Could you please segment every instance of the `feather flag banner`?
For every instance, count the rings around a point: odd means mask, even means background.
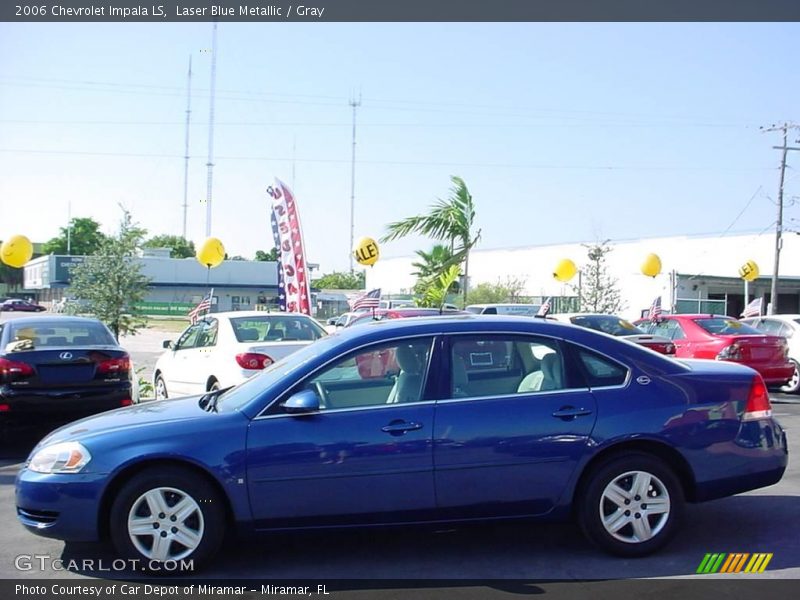
[[[275,185],[267,188],[267,192],[271,199],[271,221],[275,246],[278,250],[278,268],[279,302],[280,310],[287,312],[295,312],[311,315],[310,277],[308,273],[301,227],[296,203],[292,193],[285,184],[276,178]]]

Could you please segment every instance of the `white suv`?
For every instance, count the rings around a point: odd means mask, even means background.
[[[800,314],[785,314],[746,318],[740,320],[767,334],[785,337],[789,348],[789,358],[795,368],[794,374],[789,382],[779,389],[785,393],[800,393]]]

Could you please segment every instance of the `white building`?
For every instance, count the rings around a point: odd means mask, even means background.
[[[637,318],[648,309],[655,297],[661,296],[663,310],[678,312],[712,312],[739,316],[744,306],[744,283],[738,274],[739,268],[750,259],[759,266],[760,277],[749,285],[749,299],[762,296],[769,303],[773,267],[775,238],[773,233],[759,234],[681,236],[609,242],[611,249],[606,261],[610,275],[617,278],[622,297],[627,306],[621,316]],[[553,271],[561,259],[570,258],[580,269],[588,262],[586,245],[577,243],[496,249],[476,249],[470,255],[469,287],[485,282],[496,283],[510,277],[525,280],[524,296],[575,296],[571,283],[577,286],[578,276],[568,283],[560,283],[553,276]],[[800,236],[788,232],[783,237],[777,312],[788,313],[800,312]],[[411,264],[416,260],[417,256],[383,259],[367,272],[367,289],[381,288],[383,294],[405,293],[411,290],[415,281]],[[662,261],[662,272],[654,279],[641,274],[641,265],[649,253],[656,253]]]

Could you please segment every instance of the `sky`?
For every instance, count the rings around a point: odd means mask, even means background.
[[[796,48],[800,24],[659,23],[222,23],[218,29],[211,235],[220,238],[229,254],[252,258],[257,250],[272,248],[266,187],[279,177],[295,191],[309,260],[325,272],[349,269],[352,129],[351,98],[362,99],[357,111],[354,236],[381,237],[388,223],[423,212],[439,198],[447,198],[453,174],[463,178],[474,198],[482,249],[676,235],[741,232],[772,234],[776,223],[780,134],[759,129],[800,118],[800,80],[796,75]],[[192,60],[187,236],[198,244],[205,238],[212,24],[208,23],[0,23],[0,240],[19,233],[39,242],[55,236],[71,217],[93,217],[108,234],[117,228],[124,207],[151,234],[182,234],[188,62]],[[799,229],[800,153],[790,153],[786,181],[786,227]],[[404,256],[433,245],[429,240],[411,237],[381,245],[383,257]]]

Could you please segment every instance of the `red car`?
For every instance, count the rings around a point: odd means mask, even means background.
[[[634,342],[666,355],[675,356],[675,346],[669,338],[650,334],[635,326],[628,321],[612,315],[588,313],[560,313],[548,315],[548,319],[555,320],[580,326],[602,332]]]
[[[651,334],[661,335],[670,338],[676,346],[676,358],[692,358],[721,360],[741,363],[758,371],[768,386],[778,386],[786,384],[791,378],[795,368],[788,358],[788,346],[784,337],[765,335],[756,329],[731,317],[707,314],[678,314],[676,315],[664,315],[655,322],[643,319],[634,323],[640,328]]]
[[[25,300],[12,298],[0,303],[0,311],[5,311],[12,312],[10,311],[29,312],[41,312],[46,310],[46,307]]]

